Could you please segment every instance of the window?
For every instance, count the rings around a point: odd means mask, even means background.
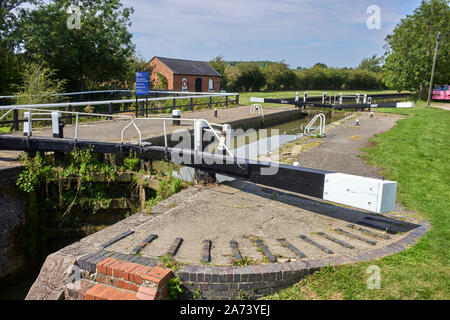
[[[209,84],[208,89],[209,87],[209,92],[213,92],[214,90],[214,83],[212,79],[209,79]]]

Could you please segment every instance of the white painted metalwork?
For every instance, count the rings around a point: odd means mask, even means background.
[[[358,176],[340,173],[331,173],[325,175],[324,192],[323,199],[379,213],[391,211],[395,210],[395,202],[397,186],[397,182]]]
[[[166,121],[171,121],[175,120],[180,121],[194,122],[200,121],[214,134],[219,142],[221,139],[220,132],[229,130],[226,123],[225,125],[220,124],[210,123],[204,119],[195,119],[169,118],[156,117],[150,118],[133,118],[132,116],[89,113],[80,112],[58,111],[57,114],[71,114],[76,117],[74,142],[78,141],[79,123],[79,116],[104,117],[116,118],[131,121],[121,130],[121,143],[124,144],[124,133],[129,127],[133,126],[139,134],[139,144],[141,147],[143,140],[141,131],[136,123],[137,120],[142,121],[163,121],[164,133],[165,147],[168,148],[168,136],[166,128]],[[53,110],[28,108],[24,115],[29,120],[24,123],[24,131],[29,137],[31,134],[31,125],[32,121],[41,120],[43,119],[32,119],[33,113],[30,111],[39,111],[39,114],[52,114]],[[234,154],[229,147],[230,143],[226,143],[223,147],[230,156],[234,158]],[[8,113],[14,110],[23,110],[24,108],[13,107],[8,112]],[[26,123],[30,123],[30,127],[25,131]],[[220,130],[215,130],[214,127],[220,128]],[[51,120],[52,118],[47,119]]]
[[[177,96],[154,98],[127,99],[121,100],[117,99],[113,100],[91,101],[79,102],[64,102],[60,103],[40,104],[14,105],[0,106],[0,110],[8,110],[14,107],[15,108],[57,108],[68,107],[70,104],[72,107],[81,106],[85,106],[89,105],[93,106],[98,105],[119,104],[141,102],[150,101],[161,101],[179,99],[184,99],[204,97],[224,97],[235,96],[240,95],[237,93],[206,93],[203,95],[194,94],[183,96]]]
[[[319,134],[320,136],[324,136],[325,132],[325,123],[326,119],[324,114],[321,113],[314,116],[313,118],[304,129],[304,133],[305,135],[309,135],[311,132],[311,130],[319,130]],[[319,120],[319,127],[313,127],[318,118]]]
[[[250,115],[252,115],[256,114],[257,111],[259,115],[259,116],[263,118],[264,118],[264,111],[262,105],[258,104],[252,104],[250,107]]]
[[[400,102],[396,103],[396,107],[399,108],[412,108],[414,107],[414,103],[412,102],[407,102],[399,103]]]

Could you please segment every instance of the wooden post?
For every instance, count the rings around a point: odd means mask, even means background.
[[[146,96],[145,105],[145,116],[148,117],[148,96]]]
[[[13,130],[19,131],[17,130],[19,130],[19,126],[18,111],[19,110],[15,109],[13,111]]]
[[[236,97],[236,104],[239,105],[239,94],[238,94],[234,97]]]
[[[211,110],[212,104],[212,98],[210,95],[209,100],[209,107]]]
[[[191,96],[190,101],[190,107],[191,111],[195,111],[193,109],[193,99]]]
[[[138,115],[139,110],[137,109],[139,109],[138,104],[138,99],[136,94],[136,99],[135,104],[136,102],[135,108],[135,112],[136,118],[139,117],[139,113]]]
[[[68,115],[68,124],[72,124],[73,123],[72,114],[70,113]],[[69,104],[67,109],[69,113],[70,111],[71,113],[72,109],[72,108],[71,104]]]
[[[228,107],[228,96],[225,96],[225,107]]]

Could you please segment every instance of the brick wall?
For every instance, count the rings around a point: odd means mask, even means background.
[[[209,86],[209,79],[212,79],[214,84],[214,92],[219,92],[220,90],[220,77],[200,76],[177,75],[176,75],[174,75],[173,80],[174,78],[174,82],[173,86],[175,91],[182,91],[182,79],[185,78],[188,80],[188,91],[191,92],[195,92],[195,82],[197,78],[201,78],[202,80],[202,92],[208,92]]]
[[[149,78],[150,78],[151,87],[155,88],[158,83],[158,72],[162,74],[166,77],[168,82],[168,86],[167,90],[174,90],[173,85],[173,79],[174,75],[172,71],[164,64],[157,58],[153,59],[150,64],[152,68],[152,72]]]
[[[202,78],[202,92],[208,92],[209,86],[209,79],[213,79],[214,87],[214,92],[220,92],[220,77],[208,76],[201,76],[181,75],[175,74],[164,64],[157,58],[156,58],[151,61],[150,65],[152,66],[152,73],[150,76],[150,81],[153,88],[158,84],[158,72],[162,74],[167,78],[168,84],[168,90],[182,91],[182,79],[185,78],[188,80],[188,92],[195,92],[195,82],[197,78]]]

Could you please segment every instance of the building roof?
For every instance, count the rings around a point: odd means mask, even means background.
[[[221,74],[212,68],[207,62],[201,61],[197,61],[177,59],[170,58],[160,57],[155,56],[151,61],[157,58],[169,68],[174,74],[187,75],[210,76],[216,76],[221,77]]]

